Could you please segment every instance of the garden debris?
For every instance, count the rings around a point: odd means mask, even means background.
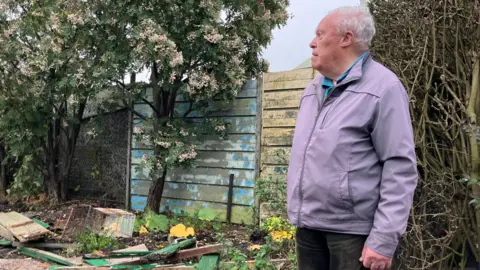
[[[154,251],[149,251],[145,244],[135,246],[119,250],[116,250],[109,253],[98,251],[95,252],[90,254],[85,254],[84,257],[86,259],[93,259],[112,258],[125,257],[144,256],[149,254],[153,252]]]
[[[170,245],[164,248],[159,250],[153,251],[141,257],[136,260],[122,264],[139,265],[153,263],[164,262],[173,257],[178,251],[189,248],[195,246],[196,242],[196,238],[190,238],[192,239],[187,239],[176,244]]]
[[[35,240],[42,238],[51,232],[32,220],[14,211],[12,212],[4,213],[0,213],[0,236],[8,240],[13,241],[17,240],[23,243],[28,241]]]
[[[128,238],[132,237],[135,221],[135,215],[129,212],[125,211],[121,209],[109,208],[94,208],[93,210],[92,216],[87,218],[92,220],[91,226],[90,226],[93,231],[100,233],[104,232],[113,234],[113,236],[118,237],[124,237]]]
[[[170,230],[170,237],[183,238],[191,236],[195,236],[195,233],[193,228],[192,227],[188,227],[188,229],[183,223],[182,225],[181,223],[177,225],[172,227]]]
[[[77,262],[77,261],[65,258],[56,254],[38,249],[32,248],[23,247],[19,247],[18,249],[20,253],[21,253],[30,257],[38,259],[45,262],[63,264],[61,265],[72,266],[81,265],[81,263]]]
[[[209,245],[201,247],[188,249],[181,250],[176,253],[171,259],[173,261],[178,261],[189,258],[195,257],[199,258],[204,255],[209,254],[219,253],[222,249],[223,246],[221,244],[218,244],[214,245]]]
[[[219,259],[220,256],[217,254],[208,254],[210,255],[206,255],[202,256],[199,262],[197,269],[204,270],[213,270],[218,269]]]
[[[0,246],[10,246],[12,245],[12,241],[4,239],[1,239],[0,237]]]
[[[101,266],[116,265],[131,262],[139,259],[143,256],[151,253],[145,244],[135,246],[124,249],[113,251],[109,254],[102,254],[103,258],[88,259],[84,259],[85,262],[91,265],[96,266]]]
[[[35,242],[21,243],[17,242],[13,242],[12,245],[15,247],[19,247],[23,246],[24,247],[41,248],[50,249],[77,249],[80,245],[75,243],[69,244],[71,243],[53,243]]]
[[[259,245],[253,244],[255,245],[250,245],[247,249],[250,251],[254,251],[259,250],[261,249],[261,245]]]
[[[32,221],[41,226],[45,228],[45,229],[49,229],[49,225],[37,219],[33,218],[32,217]]]

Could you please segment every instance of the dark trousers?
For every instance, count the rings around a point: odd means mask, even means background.
[[[365,269],[359,260],[367,237],[366,235],[359,235],[341,234],[321,231],[302,228],[298,228],[296,232],[296,246],[298,269],[301,270],[356,270]]]

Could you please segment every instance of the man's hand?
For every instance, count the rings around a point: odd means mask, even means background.
[[[392,259],[379,254],[370,249],[365,245],[364,246],[360,260],[363,264],[364,267],[374,270],[385,270],[390,269],[392,263]]]

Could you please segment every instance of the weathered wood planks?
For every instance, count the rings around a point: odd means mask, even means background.
[[[11,241],[16,241],[17,238],[20,243],[23,243],[31,240],[35,240],[43,237],[51,231],[46,229],[32,220],[14,211],[12,212],[4,213],[0,213],[0,235],[5,238]]]

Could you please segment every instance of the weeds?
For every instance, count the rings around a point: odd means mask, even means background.
[[[97,250],[101,250],[108,249],[110,250],[117,249],[119,246],[118,240],[111,236],[102,234],[98,234],[91,231],[86,232],[78,234],[76,239],[80,246],[78,249],[78,252],[83,253],[91,253]]]

